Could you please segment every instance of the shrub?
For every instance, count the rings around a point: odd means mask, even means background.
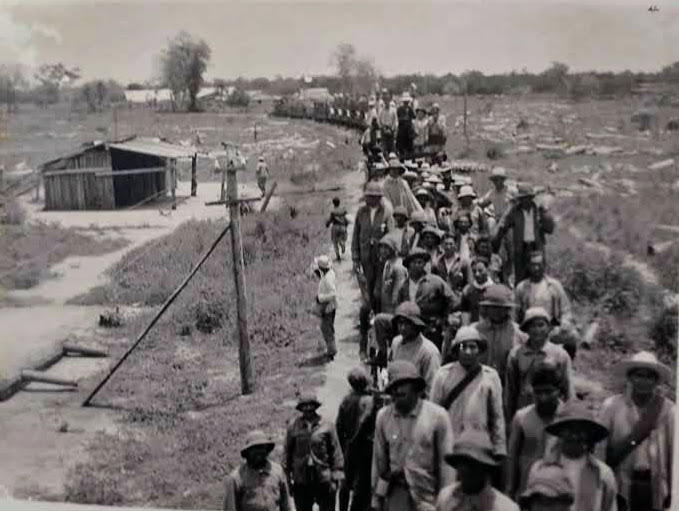
[[[501,144],[492,144],[487,150],[486,154],[489,159],[493,160],[497,160],[501,159],[505,157],[505,150]]]
[[[26,211],[15,198],[10,198],[4,205],[2,209],[2,215],[0,218],[0,223],[7,225],[22,225],[26,219]]]
[[[676,295],[664,301],[662,305],[658,307],[650,323],[649,334],[655,343],[657,349],[673,357],[677,354],[677,337],[679,333],[679,304]]]

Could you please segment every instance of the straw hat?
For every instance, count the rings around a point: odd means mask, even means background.
[[[397,360],[388,365],[388,378],[389,382],[384,391],[389,394],[393,391],[395,387],[401,384],[411,382],[417,385],[423,391],[426,387],[426,383],[423,377],[419,373],[416,367],[412,362],[405,360]]]
[[[295,408],[301,412],[302,408],[308,405],[312,405],[315,410],[321,407],[321,403],[317,398],[315,394],[308,393],[301,395]]]
[[[390,234],[387,234],[379,240],[378,245],[383,245],[388,247],[396,253],[398,252],[399,247],[398,242],[394,236]]]
[[[263,431],[259,430],[254,430],[249,433],[246,437],[244,445],[240,452],[244,458],[248,450],[253,447],[260,446],[266,446],[270,453],[275,448],[275,444]]]
[[[422,187],[421,187],[416,190],[414,195],[417,197],[418,196],[425,196],[431,199],[431,194],[426,188]]]
[[[412,97],[408,92],[404,92],[401,97],[401,102],[410,102],[412,101]]]
[[[574,492],[570,479],[565,471],[560,465],[554,464],[546,464],[538,466],[539,468],[530,474],[525,491],[519,496],[519,503],[522,508],[528,508],[532,499],[537,496],[541,496],[571,504],[574,502]]]
[[[472,187],[468,185],[463,185],[460,190],[457,197],[460,199],[465,197],[469,197],[476,198],[477,196]]]
[[[489,306],[496,307],[513,308],[515,305],[513,292],[506,286],[499,284],[493,284],[487,288],[484,294],[484,299],[480,302],[479,306]]]
[[[332,266],[332,263],[330,259],[327,255],[321,255],[319,256],[314,258],[314,262],[319,269],[329,270]]]
[[[624,377],[628,377],[630,371],[637,369],[645,369],[654,371],[658,376],[659,380],[663,382],[667,382],[672,380],[672,372],[670,368],[663,364],[657,359],[656,355],[648,351],[640,351],[628,359],[620,363],[618,367],[618,374]]]
[[[421,317],[421,311],[415,302],[406,301],[401,303],[396,309],[391,323],[395,326],[398,318],[403,318],[420,327],[426,326]]]
[[[514,198],[519,199],[526,197],[534,197],[535,193],[533,188],[530,184],[524,183],[519,183],[517,186],[517,192]]]
[[[404,264],[407,266],[413,259],[418,258],[422,258],[429,262],[431,255],[429,252],[425,250],[420,247],[415,247],[410,251],[404,259]]]
[[[373,182],[369,182],[366,187],[364,194],[366,196],[370,196],[383,197],[383,191],[382,187],[379,183]]]
[[[548,323],[552,320],[549,315],[545,309],[541,307],[532,307],[527,310],[524,319],[521,324],[520,329],[525,332],[526,332],[530,324],[533,320],[541,318],[546,320]]]
[[[409,170],[407,170],[403,173],[402,177],[407,180],[410,179],[416,179],[419,177],[417,173]]]
[[[503,167],[494,167],[491,172],[491,174],[489,178],[491,180],[504,180],[507,178],[506,171]]]
[[[419,210],[415,210],[412,214],[410,218],[410,222],[413,223],[418,222],[424,224],[426,224],[426,217],[423,211]]]
[[[469,325],[467,326],[463,326],[459,328],[450,347],[451,351],[457,349],[461,343],[471,341],[476,342],[480,351],[485,352],[488,347],[488,340],[473,326]]]
[[[440,243],[442,236],[442,232],[438,229],[432,225],[428,225],[423,228],[423,229],[420,236],[424,236],[424,234],[431,234],[435,236],[438,240]]]
[[[499,465],[499,461],[494,455],[491,441],[487,432],[475,429],[465,429],[459,436],[454,444],[452,453],[445,456],[445,461],[455,468],[459,463],[470,459],[489,467],[495,467]]]
[[[258,159],[259,162],[264,162],[264,157],[262,156],[261,155]]]
[[[577,425],[587,429],[591,442],[596,443],[604,439],[608,436],[609,432],[607,428],[593,417],[591,412],[582,404],[575,402],[569,402],[564,409],[562,415],[544,429],[546,432],[555,436],[560,436],[565,428],[572,425]]]
[[[396,206],[393,211],[392,216],[395,216],[400,215],[405,217],[408,218],[408,214],[407,209],[403,206]]]

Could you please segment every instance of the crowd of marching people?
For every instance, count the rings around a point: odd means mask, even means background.
[[[349,218],[337,197],[327,222],[339,262],[348,248],[361,289],[359,365],[347,375],[351,390],[341,403],[334,425],[316,413],[321,404],[315,395],[302,395],[297,406],[301,414],[287,429],[282,466],[267,459],[275,445],[261,432],[251,432],[242,453],[245,460],[229,477],[225,510],[288,510],[290,497],[298,510],[343,511],[549,511],[652,511],[670,508],[674,403],[662,395],[662,385],[671,381],[672,371],[649,352],[639,351],[616,367],[625,391],[606,399],[595,414],[576,394],[573,372],[579,337],[570,301],[561,283],[548,273],[545,246],[556,222],[529,184],[508,185],[507,172],[501,168],[491,170],[491,191],[478,197],[469,178],[454,174],[437,144],[445,142],[432,127],[445,122],[434,104],[430,114],[406,101],[393,112],[393,104],[376,106],[369,130],[381,130],[380,147],[367,150],[370,167],[382,167],[388,175],[371,174],[364,187],[364,201],[354,217],[351,241],[347,237]],[[313,268],[319,280],[316,304],[329,361],[336,355],[334,324],[337,301],[333,262],[329,256],[316,257]],[[434,144],[433,159],[417,156],[429,144]],[[409,142],[401,130],[403,118],[407,118]]]

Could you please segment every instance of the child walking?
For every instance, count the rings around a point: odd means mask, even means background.
[[[336,254],[337,262],[342,260],[341,254],[344,254],[346,249],[347,231],[347,226],[349,222],[346,215],[347,215],[346,209],[342,206],[340,206],[340,200],[337,196],[332,199],[333,207],[329,218],[326,223],[326,227],[331,227],[331,237]]]
[[[319,280],[318,290],[315,303],[316,307],[316,314],[320,319],[320,327],[326,349],[326,355],[329,361],[333,360],[337,352],[335,340],[335,332],[334,325],[337,303],[335,275],[330,258],[324,254],[315,258],[312,267]]]

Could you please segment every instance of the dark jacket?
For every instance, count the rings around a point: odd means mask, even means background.
[[[378,242],[388,230],[388,223],[389,219],[385,210],[381,205],[377,206],[377,210],[374,218],[374,222],[371,222],[370,215],[370,209],[367,205],[363,205],[358,209],[354,223],[351,251],[352,251],[352,260],[359,261],[364,268],[377,263],[376,258]]]

